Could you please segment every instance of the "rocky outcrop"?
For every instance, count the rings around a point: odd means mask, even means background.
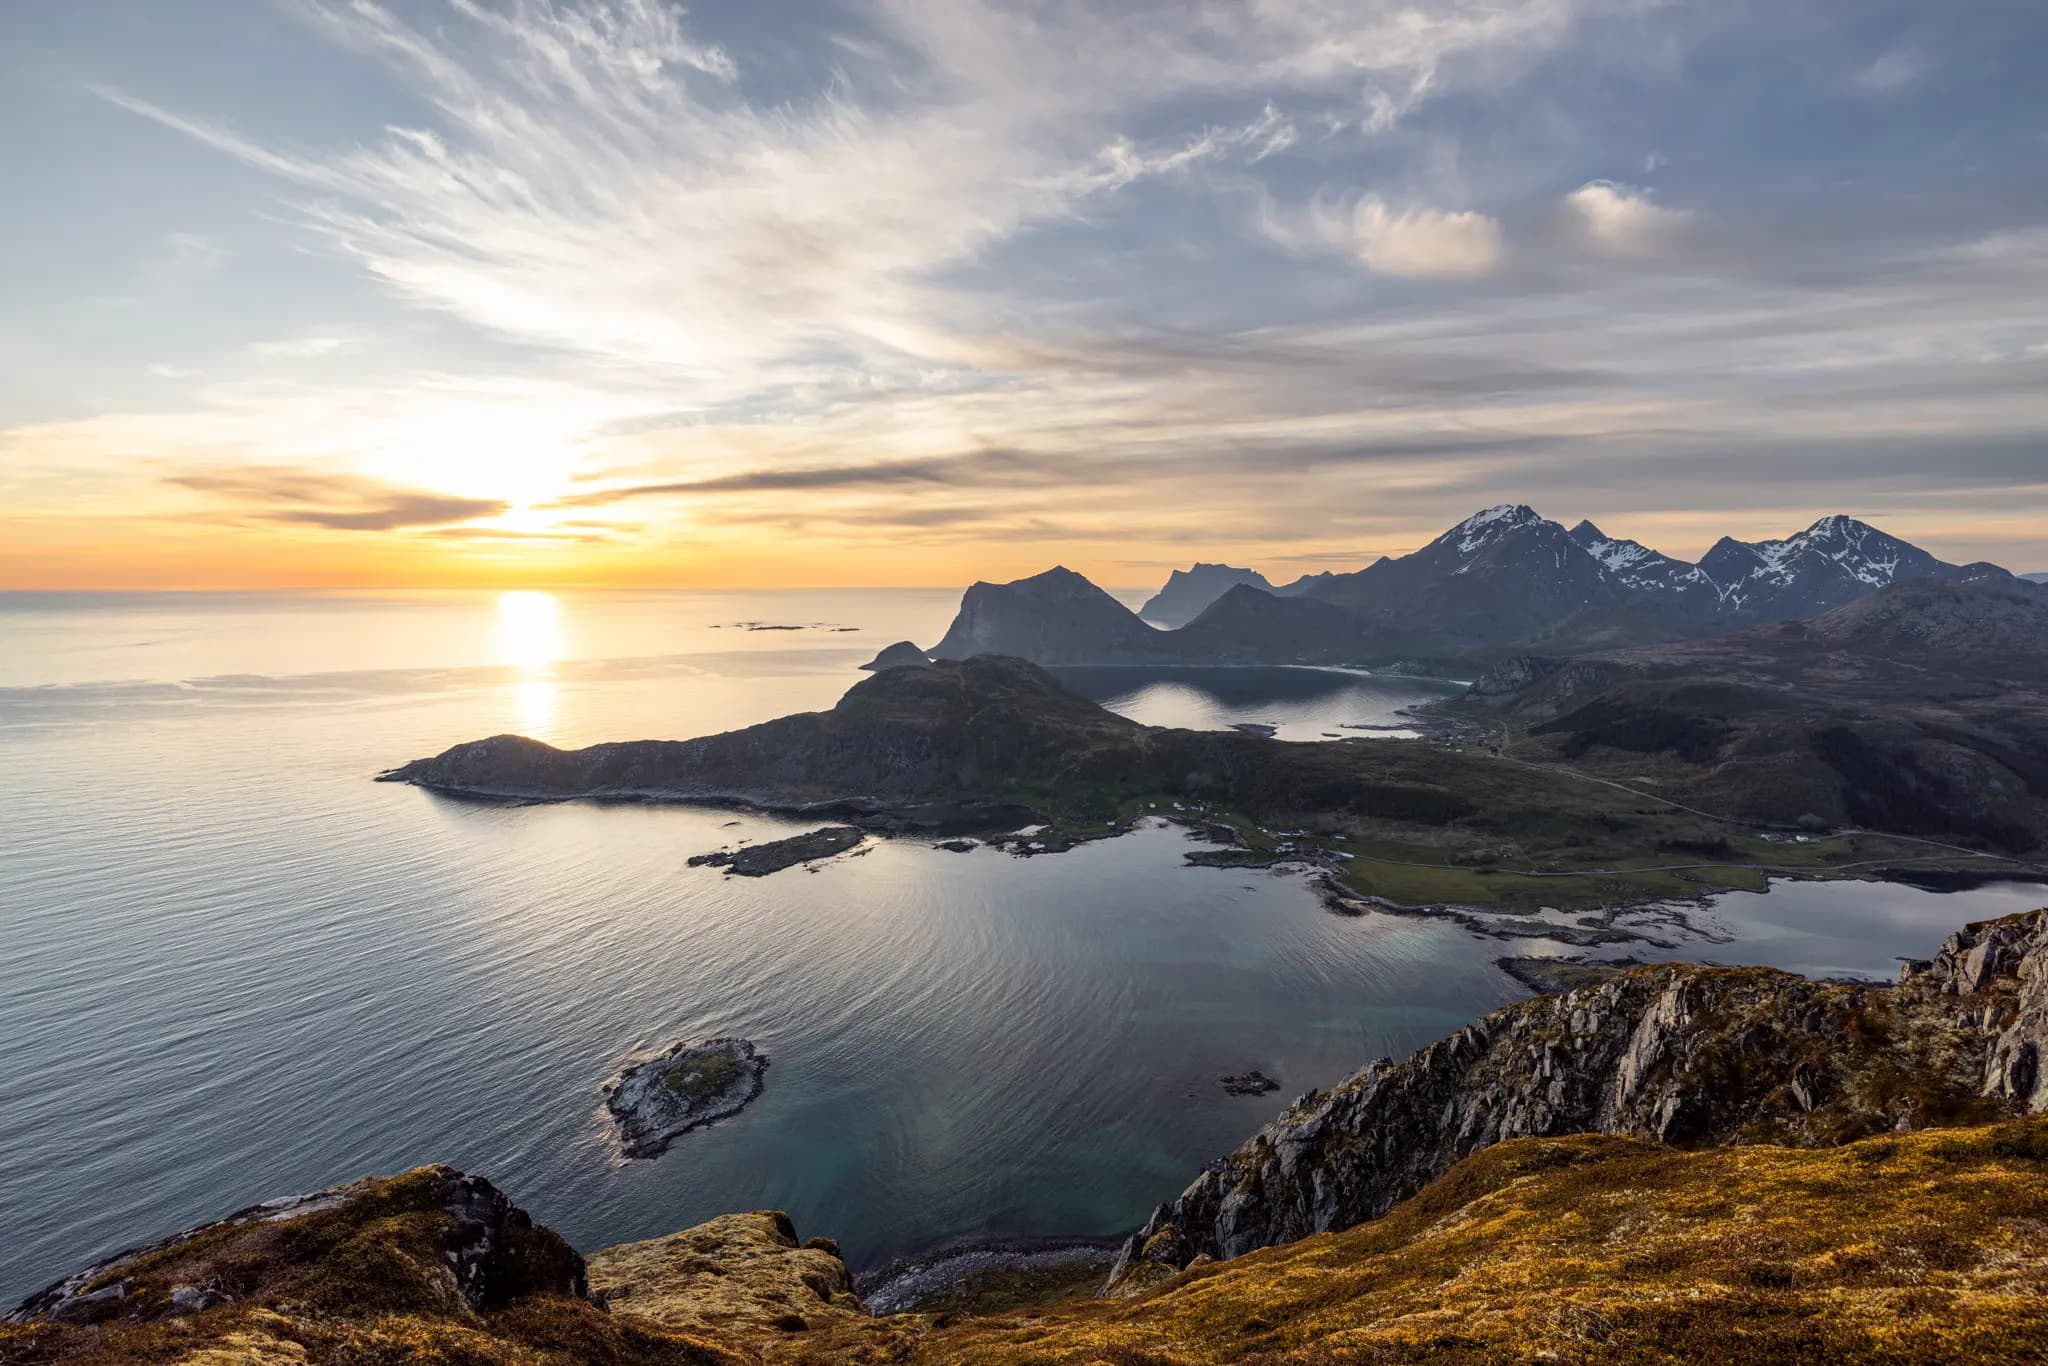
[[[1468,692],[1477,697],[1504,696],[1527,688],[1556,672],[1563,664],[1562,660],[1544,656],[1518,655],[1502,661],[1488,669],[1469,685]]]
[[[602,1089],[623,1155],[638,1158],[658,1156],[680,1135],[737,1113],[761,1094],[769,1059],[749,1041],[731,1037],[698,1042],[676,1042],[654,1057],[630,1066]]]
[[[866,837],[865,832],[854,826],[832,826],[771,842],[692,856],[686,861],[689,866],[714,866],[727,868],[729,875],[760,877],[803,863],[829,858],[857,847]]]
[[[1509,1139],[1600,1131],[1694,1148],[1742,1141],[1825,1146],[1884,1131],[1991,1118],[2042,1107],[2039,1061],[2048,1011],[2048,911],[1962,929],[1929,964],[1911,966],[1898,987],[1818,983],[1773,970],[1675,965],[1636,968],[1589,987],[1505,1007],[1398,1064],[1381,1059],[1329,1092],[1311,1092],[1165,1205],[1127,1243],[1111,1283],[1139,1284],[1200,1257],[1226,1258],[1379,1217],[1473,1153]]]
[[[608,1247],[591,1254],[588,1261],[591,1292],[614,1313],[651,1319],[669,1327],[739,1338],[798,1333],[860,1319],[866,1315],[842,1258],[829,1240],[815,1239],[800,1246],[792,1220],[779,1210],[727,1215],[665,1237]]]
[[[354,1257],[358,1280],[346,1289],[366,1306],[390,1297],[456,1315],[499,1308],[523,1296],[582,1296],[585,1287],[583,1259],[556,1234],[537,1225],[485,1179],[439,1166],[266,1202],[220,1220],[103,1260],[31,1296],[4,1317],[5,1323],[126,1325],[186,1316],[221,1307],[331,1291],[329,1258]]]
[[[1932,962],[1909,962],[1901,971],[1902,987],[1934,991],[1968,1001],[1978,1009],[1977,1028],[1991,1037],[1982,1078],[1982,1091],[2032,1114],[2048,1113],[2048,992],[2048,913],[2036,913],[1970,925],[1952,935]]]

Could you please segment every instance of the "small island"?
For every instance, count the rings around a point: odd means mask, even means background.
[[[764,844],[692,856],[687,861],[689,866],[717,866],[726,868],[729,875],[761,877],[801,863],[827,858],[853,849],[865,840],[865,832],[853,826],[831,826]]]
[[[737,1113],[761,1094],[769,1059],[749,1041],[736,1038],[717,1038],[706,1041],[673,1043],[657,1056],[629,1066],[604,1087],[605,1100],[623,1153],[627,1158],[650,1158],[663,1153],[674,1139],[689,1131]]]
[[[1220,1084],[1227,1093],[1237,1096],[1254,1096],[1266,1094],[1279,1089],[1280,1083],[1254,1068],[1240,1074],[1226,1075],[1220,1079]]]

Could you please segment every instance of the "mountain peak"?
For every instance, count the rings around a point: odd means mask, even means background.
[[[1841,539],[1852,535],[1876,533],[1876,528],[1856,518],[1842,514],[1831,514],[1816,520],[1803,534],[1812,539]]]
[[[1524,528],[1552,525],[1526,504],[1500,504],[1476,512],[1438,538],[1432,545],[1454,545],[1459,555],[1468,555],[1490,544],[1499,537]]]
[[[1500,504],[1482,510],[1470,516],[1454,530],[1462,532],[1473,532],[1497,524],[1509,526],[1527,524],[1544,520],[1530,506],[1523,504]]]
[[[1595,524],[1588,519],[1583,519],[1568,532],[1572,538],[1583,545],[1591,541],[1607,541],[1611,539]]]
[[[1272,585],[1257,571],[1221,563],[1197,562],[1186,570],[1174,569],[1162,589],[1145,603],[1140,612],[1141,618],[1169,628],[1177,628],[1193,620],[1228,590],[1241,584],[1270,593]]]

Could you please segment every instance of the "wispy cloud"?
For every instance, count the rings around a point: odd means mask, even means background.
[[[236,468],[182,472],[165,476],[165,483],[203,495],[228,516],[256,521],[348,531],[385,531],[438,526],[501,515],[509,508],[501,501],[457,497],[383,484],[362,477],[291,468]]]
[[[2005,91],[2000,118],[1951,119],[1939,103],[1942,31],[1897,32],[1843,0],[1777,11],[1626,0],[905,0],[767,7],[639,0],[284,0],[337,100],[303,118],[173,72],[95,89],[146,140],[217,168],[232,200],[175,225],[194,281],[264,291],[205,311],[219,344],[182,346],[169,319],[119,362],[139,387],[110,399],[82,380],[0,433],[0,500],[35,514],[204,495],[209,511],[273,525],[402,531],[407,544],[601,538],[620,515],[720,552],[782,534],[796,555],[913,554],[985,544],[1068,558],[1199,542],[1342,562],[1360,545],[1395,544],[1516,489],[1644,489],[1622,511],[1820,497],[1864,451],[1863,480],[1896,492],[2035,488],[2026,445],[2048,436],[2038,306],[2045,198],[1977,140],[2025,128],[2041,97]],[[10,358],[37,359],[60,328],[4,320]],[[1698,475],[1700,454],[1772,476],[1756,489]],[[263,474],[247,486],[162,484],[155,471],[215,479],[244,466]],[[1735,60],[1758,77],[1732,92],[1706,76]],[[309,261],[303,301],[267,284]],[[124,263],[179,259],[161,235]],[[362,483],[283,487],[274,470]],[[1760,148],[1748,128],[1800,127]]]

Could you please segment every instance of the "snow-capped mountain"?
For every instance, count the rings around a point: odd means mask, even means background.
[[[1508,503],[1476,512],[1415,552],[1347,573],[1310,574],[1277,589],[1251,571],[1206,564],[1176,575],[1146,611],[1158,620],[1167,595],[1228,586],[1179,630],[1162,633],[1116,617],[1078,576],[1049,575],[1001,588],[981,584],[970,593],[947,647],[993,648],[994,639],[1044,662],[1141,660],[1171,652],[1192,662],[1306,662],[1319,659],[1466,661],[1494,657],[1509,649],[1565,654],[1715,635],[1762,621],[1810,618],[1898,582],[1920,580],[2014,588],[2022,582],[1995,564],[1953,565],[1850,516],[1830,516],[1785,539],[1749,543],[1723,538],[1699,564],[1687,563],[1583,521],[1570,531],[1524,504]],[[1009,600],[1000,632],[982,617],[994,594]],[[1298,597],[1334,610],[1281,610],[1286,597]],[[1045,600],[1049,579],[1059,582],[1058,602]]]
[[[1834,515],[1821,518],[1799,534],[1783,539],[1750,544],[1723,537],[1702,560],[1699,567],[1719,585],[1725,608],[1780,620],[1804,619],[1896,582],[1917,579],[1953,579],[1965,576],[1962,568],[1943,562],[1928,552],[1849,516]],[[1994,566],[1971,566],[1974,577],[2011,578]]]
[[[1339,575],[1308,590],[1307,595],[1353,611],[1376,626],[1477,646],[1534,638],[1578,615],[1621,607],[1630,591],[1558,525],[1523,504],[1504,504],[1479,511],[1413,554],[1381,561],[1351,575]]]
[[[1634,540],[1610,538],[1589,520],[1582,520],[1570,533],[1572,538],[1627,587],[1648,593],[1676,597],[1687,596],[1720,598],[1718,587],[1701,567],[1669,557]]]

